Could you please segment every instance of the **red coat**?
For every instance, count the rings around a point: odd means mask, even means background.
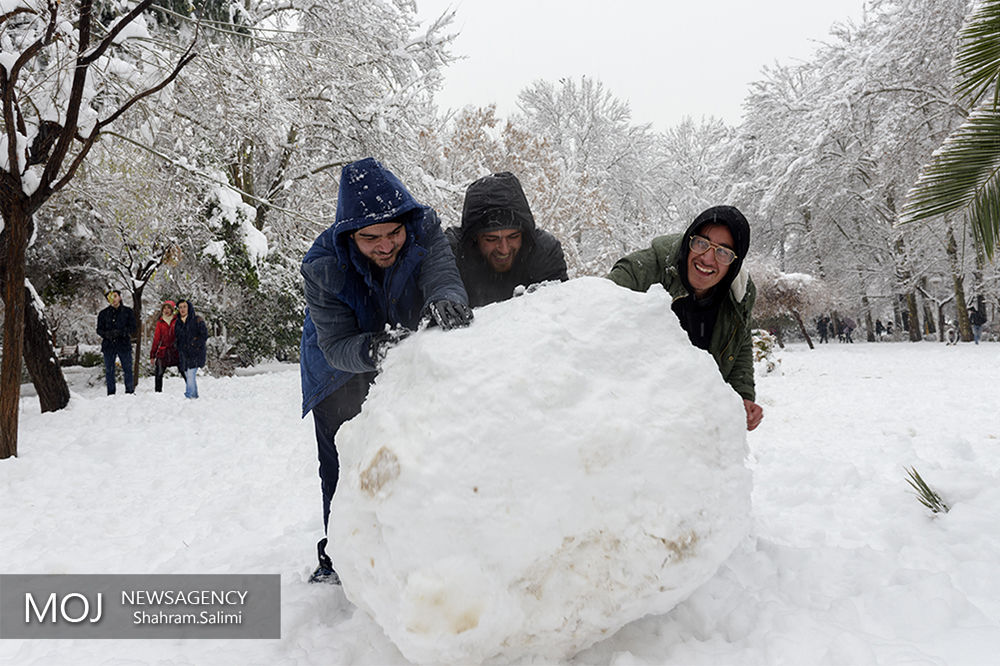
[[[176,316],[171,319],[170,323],[165,322],[162,317],[158,318],[150,352],[150,360],[162,359],[166,365],[176,365],[178,362],[178,354],[175,342],[175,325],[177,318]]]

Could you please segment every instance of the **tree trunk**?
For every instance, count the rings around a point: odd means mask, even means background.
[[[967,309],[968,308],[963,289],[963,279],[960,275],[953,273],[953,283],[955,292],[957,323],[961,340],[967,342],[972,341],[973,337],[972,328]]]
[[[28,234],[29,218],[19,204],[17,196],[4,191],[0,195],[10,198],[4,208],[4,219],[7,236],[3,260],[4,281],[2,294],[5,308],[2,364],[0,362],[0,459],[17,456],[17,448],[21,370],[25,313],[25,263]]]
[[[864,313],[866,329],[866,340],[869,342],[876,342],[874,327],[871,314],[871,305],[870,300],[864,288],[862,288],[861,303]],[[860,263],[856,267],[860,285],[865,285],[864,272],[863,268]],[[860,232],[860,225],[857,226]]]
[[[917,300],[915,293],[909,290],[904,296],[908,318],[908,328],[909,340],[912,342],[918,342],[922,340],[920,321]]]
[[[805,339],[808,345],[811,350],[815,348],[811,339],[804,324],[803,320],[799,312],[795,310],[791,310],[791,314],[798,324],[801,332]]]
[[[59,363],[51,334],[42,312],[32,304],[31,292],[25,287],[25,296],[26,300],[23,351],[24,361],[38,396],[42,413],[56,411],[63,408],[69,403],[70,397],[69,389]]]
[[[968,342],[973,339],[972,327],[968,317],[967,306],[964,291],[964,274],[958,257],[957,244],[952,227],[949,223],[947,231],[946,253],[948,258],[952,274],[956,306],[956,319],[961,340]]]
[[[69,389],[57,358],[54,337],[42,310],[33,306],[33,294],[26,284],[24,291],[24,337],[22,343],[22,357],[38,396],[42,413],[63,409],[68,404],[70,397]],[[0,291],[5,290],[6,280],[5,271],[7,251],[9,244],[9,234],[4,232],[0,234]]]
[[[908,290],[901,297],[905,303],[905,308],[903,316],[904,322],[910,342],[918,342],[922,340],[918,307],[915,291],[910,282],[912,273],[909,269],[904,241],[902,236],[898,235],[895,242],[896,255],[899,259],[896,270],[898,283]],[[894,203],[890,198],[887,203],[891,211],[895,210]]]
[[[924,318],[923,335],[932,335],[936,332],[935,319],[935,315],[926,291],[926,279],[922,278],[920,282],[922,290],[922,301]],[[946,323],[942,320],[939,324],[943,327]]]
[[[817,275],[821,281],[825,281],[826,275],[823,261],[824,253],[820,249],[816,241],[816,234],[814,234],[811,222],[811,209],[807,207],[802,207],[801,212],[805,234],[804,234],[810,245],[813,260],[815,264]]]
[[[140,350],[142,346],[143,332],[142,301],[142,294],[145,283],[133,290],[132,297],[133,304],[132,308],[137,323],[134,341],[133,366],[133,384],[136,388],[139,383],[139,373],[141,357]]]

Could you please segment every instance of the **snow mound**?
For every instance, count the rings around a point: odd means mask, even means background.
[[[646,614],[667,612],[712,576],[749,530],[751,478],[746,466],[745,416],[740,398],[723,381],[711,356],[691,346],[669,307],[669,296],[659,287],[638,294],[597,278],[580,278],[477,310],[472,327],[455,331],[425,330],[392,349],[360,415],[343,426],[337,438],[342,473],[331,512],[331,551],[348,599],[369,613],[411,662],[464,663],[525,657],[566,658]]]

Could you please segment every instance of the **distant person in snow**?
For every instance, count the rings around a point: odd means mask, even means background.
[[[819,334],[819,343],[829,343],[828,338],[830,322],[830,318],[824,315],[820,317],[817,323],[817,330]]]
[[[320,235],[305,256],[301,268],[305,284],[306,314],[302,333],[300,363],[304,415],[312,411],[317,442],[322,493],[324,533],[328,533],[330,502],[337,486],[339,467],[335,438],[341,425],[359,413],[387,348],[426,318],[446,330],[469,325],[473,316],[454,258],[434,210],[417,202],[395,175],[371,157],[347,165],[342,170],[334,224]],[[326,551],[326,537],[317,544],[319,564],[309,582],[341,582]]]
[[[618,284],[636,291],[646,291],[654,284],[660,283],[672,297],[672,308],[693,345],[709,352],[715,360],[724,379],[743,399],[748,430],[756,429],[763,416],[763,409],[755,403],[755,389],[750,318],[756,295],[755,286],[743,266],[750,244],[750,230],[748,222],[739,210],[731,206],[715,206],[700,213],[684,233],[661,236],[653,239],[650,247],[628,255],[617,262],[607,277]]]
[[[176,305],[173,300],[165,300],[161,307],[160,315],[157,319],[150,351],[150,361],[153,366],[155,379],[154,384],[154,392],[162,392],[163,378],[167,368],[178,365],[178,354],[175,339]]]
[[[537,228],[526,197],[519,181],[511,172],[501,172],[481,178],[467,187],[460,227],[452,227],[445,232],[451,244],[461,276],[469,296],[470,305],[475,307],[510,299],[518,286],[528,286],[548,281],[566,281],[567,269],[560,242],[549,233]]]
[[[107,395],[116,394],[116,377],[115,370],[116,358],[121,362],[126,394],[134,394],[134,378],[133,374],[131,340],[137,329],[137,323],[133,310],[123,305],[119,290],[109,290],[105,295],[110,305],[99,312],[97,323],[97,333],[102,339],[101,349],[104,358]]]
[[[843,320],[843,328],[844,342],[849,343],[853,343],[852,334],[856,327],[856,322],[852,318],[848,317]]]
[[[187,300],[180,300],[177,304],[178,317],[175,323],[175,342],[178,353],[178,363],[179,369],[185,379],[185,398],[195,399],[199,397],[196,379],[197,370],[205,365],[206,359],[207,326],[202,318],[195,313],[194,306]]]
[[[987,320],[984,314],[974,306],[969,306],[968,311],[970,324],[972,325],[974,342],[978,345],[982,335],[983,328]]]

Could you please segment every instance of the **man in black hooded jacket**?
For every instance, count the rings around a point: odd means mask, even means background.
[[[537,227],[520,183],[512,173],[500,172],[477,180],[468,187],[464,203],[461,226],[449,228],[446,232],[456,258],[456,262],[469,297],[470,306],[476,307],[509,299],[514,295],[515,288],[554,280],[567,281],[567,269],[560,242],[553,236]]]

